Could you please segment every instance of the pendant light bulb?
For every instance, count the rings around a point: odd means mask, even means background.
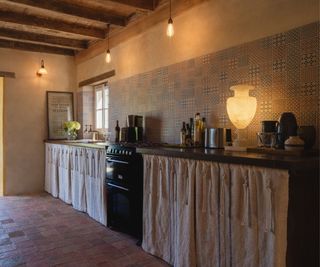
[[[107,48],[106,55],[105,59],[106,63],[110,63],[111,61],[111,55],[109,47],[110,47],[110,43],[109,45],[110,39],[110,24],[108,24],[107,33]]]
[[[169,2],[169,13],[170,11],[169,15],[170,15],[168,20],[167,31],[167,35],[168,37],[172,37],[174,35],[174,31],[173,22],[171,14],[171,0]]]
[[[106,53],[106,59],[105,57],[106,63],[110,63],[111,61],[111,54],[109,48]]]
[[[41,60],[41,66],[37,73],[38,76],[47,75],[48,74],[46,69],[45,68],[44,64],[44,60]]]
[[[167,31],[167,35],[168,37],[172,37],[174,35],[174,31],[173,22],[172,18],[170,17],[168,21]]]

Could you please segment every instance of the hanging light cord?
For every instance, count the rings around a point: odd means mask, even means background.
[[[110,33],[110,24],[108,24],[107,35],[108,33],[108,40],[107,38],[108,45],[108,49],[109,51],[109,47]]]
[[[171,0],[169,0],[169,8],[170,12],[169,10],[170,14],[170,19],[172,19],[171,12]]]

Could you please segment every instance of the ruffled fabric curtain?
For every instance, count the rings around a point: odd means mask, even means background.
[[[175,266],[195,266],[194,213],[194,194],[195,172],[195,165],[194,161],[186,160],[181,160],[170,158],[146,155],[144,158],[144,177],[143,230],[143,237],[142,248],[146,251],[161,258]]]
[[[47,143],[45,147],[46,162],[45,179],[45,190],[53,196],[58,197],[65,202],[73,205],[74,208],[80,211],[87,212],[89,216],[104,225],[107,224],[106,197],[106,193],[104,184],[105,174],[105,159],[106,157],[104,149],[95,149],[75,147],[65,145],[49,144]]]
[[[58,168],[59,186],[59,198],[63,201],[68,204],[71,204],[72,200],[71,185],[71,168],[70,163],[71,147],[62,145],[61,147],[60,145],[59,156]]]
[[[46,144],[45,147],[46,162],[45,181],[45,191],[49,193],[53,196],[57,198],[59,194],[59,187],[58,166],[59,158],[60,146],[58,145],[50,144]]]
[[[85,183],[85,188],[87,204],[87,212],[89,216],[104,225],[108,224],[107,223],[106,197],[106,193],[104,185],[105,171],[105,162],[106,156],[104,150],[88,149],[86,151],[86,159],[85,163],[86,168]]]
[[[85,181],[85,167],[86,153],[84,148],[74,147],[72,147],[71,166],[71,182],[72,202],[72,206],[76,209],[83,212],[86,212],[87,208],[86,198]]]
[[[198,266],[203,267],[224,266],[267,266],[280,267],[285,266],[287,238],[288,186],[289,176],[288,171],[283,170],[232,164],[224,164],[215,162],[191,160],[150,155],[144,155],[144,198],[143,241],[142,246],[144,250],[163,259],[174,266]]]

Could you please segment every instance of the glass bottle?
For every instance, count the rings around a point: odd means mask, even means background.
[[[205,135],[206,121],[205,117],[202,118],[201,129],[201,145],[204,145]]]
[[[180,131],[180,145],[185,146],[186,144],[186,131],[187,133],[186,128],[185,122],[183,122],[182,127]]]
[[[196,113],[194,121],[194,140],[193,138],[194,144],[195,146],[199,146],[200,145],[201,137],[201,127],[202,121],[200,115],[200,113]]]
[[[115,142],[119,142],[120,138],[120,129],[118,120],[116,121],[115,134]]]
[[[192,118],[190,118],[190,135],[191,143],[193,143],[195,131],[194,124],[194,119]]]

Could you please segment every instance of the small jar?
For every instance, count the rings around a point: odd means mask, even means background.
[[[298,136],[289,136],[289,137],[285,142],[285,150],[292,151],[299,151],[304,149],[304,141]]]

